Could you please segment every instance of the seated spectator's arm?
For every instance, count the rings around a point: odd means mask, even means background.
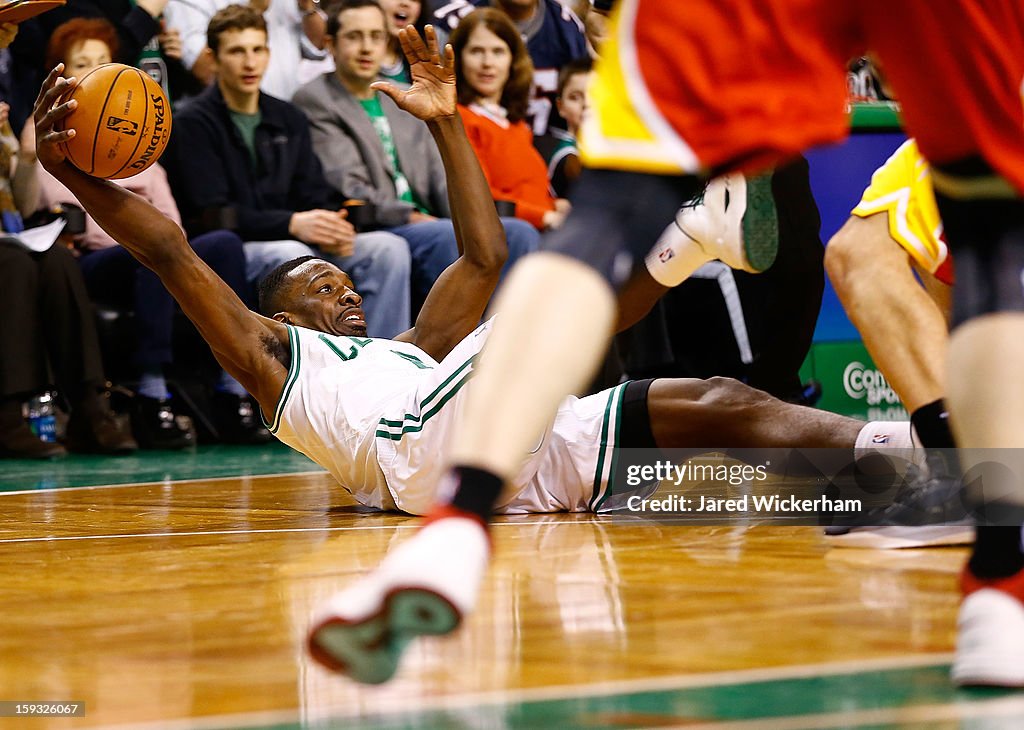
[[[551,208],[520,200],[512,200],[515,204],[515,216],[522,219],[530,223],[540,230],[543,230],[549,226],[549,218],[548,213],[555,213]]]
[[[169,0],[164,9],[165,29],[177,29],[181,39],[181,61],[204,86],[213,80],[215,73],[213,59],[202,53],[206,46],[206,33],[209,22],[216,8],[207,0]]]
[[[145,45],[156,35],[161,32],[159,17],[162,13],[168,0],[138,0],[117,24],[117,29],[120,47],[118,60],[124,63],[134,65],[138,60]]]
[[[293,102],[304,111],[309,121],[312,146],[321,165],[324,178],[343,198],[372,202],[376,208],[376,221],[380,226],[391,227],[406,224],[414,208],[411,204],[396,199],[386,191],[381,191],[374,187],[369,173],[356,142],[339,123],[336,112],[330,109],[325,99],[306,87],[295,94]]]
[[[73,100],[54,106],[69,85],[57,75],[63,67],[59,66],[45,80],[34,110],[39,160],[46,169],[68,188],[102,227],[141,262],[156,273],[209,344],[221,365],[254,395],[266,412],[273,412],[287,374],[287,330],[282,324],[250,312],[235,294],[193,251],[180,228],[142,198],[111,182],[86,175],[68,162],[58,144],[74,135],[74,130],[55,132],[54,123],[68,115],[77,103]]]
[[[14,171],[11,180],[11,191],[16,206],[22,217],[28,217],[40,207],[40,184],[34,144],[35,140],[32,125],[26,124],[22,132],[21,139],[15,138],[8,119],[9,107],[6,103],[0,102],[0,129],[3,129],[3,137],[0,144],[6,144],[14,153]],[[9,169],[5,174],[10,175]]]
[[[319,9],[319,0],[296,0],[302,17],[302,26],[304,37],[315,50],[322,50],[325,44],[326,32],[326,14]],[[303,55],[305,55],[307,49],[303,48]]]

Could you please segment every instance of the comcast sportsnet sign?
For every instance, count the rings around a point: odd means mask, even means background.
[[[907,418],[907,414],[895,392],[878,369],[861,342],[857,341],[813,343],[808,359],[801,370],[801,376],[804,381],[813,378],[822,385],[822,397],[817,407],[837,413],[867,420],[903,420]]]
[[[867,405],[871,406],[900,404],[900,398],[890,386],[881,372],[872,366],[867,366],[858,361],[852,361],[845,367],[842,378],[843,387],[849,397],[855,399],[865,399]]]

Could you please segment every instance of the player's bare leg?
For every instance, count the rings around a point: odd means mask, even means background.
[[[962,468],[966,474],[986,459],[985,454],[971,449],[999,449],[997,462],[1007,467],[1012,483],[1000,484],[998,469],[987,469],[983,478],[985,492],[991,491],[1019,508],[1018,514],[1024,513],[1024,494],[1020,481],[1024,474],[1024,381],[1021,377],[1021,364],[1024,360],[1024,314],[1002,312],[974,319],[958,328],[951,337],[949,366],[951,375],[948,394],[954,430],[962,450]],[[961,581],[965,595],[958,621],[957,655],[952,674],[956,683],[1024,687],[1024,552],[1021,527],[1006,525],[979,528],[976,549]],[[992,383],[1004,384],[1004,388],[992,388]]]
[[[862,336],[866,348],[910,413],[944,397],[948,337],[946,320],[940,307],[915,278],[908,255],[889,234],[886,214],[876,214],[867,218],[851,218],[829,243],[825,256],[826,268],[847,314]]]
[[[959,323],[950,336],[948,398],[953,429],[960,450],[966,497],[991,524],[979,525],[974,551],[961,579],[964,595],[958,620],[957,651],[952,672],[955,683],[1024,687],[1024,544],[1021,537],[1024,518],[1024,385],[1020,366],[1024,359],[1024,201],[1000,177],[979,175],[976,166],[973,176],[948,175],[948,169],[935,178],[936,197],[957,268],[957,285],[954,290],[954,322]],[[1002,505],[993,510],[993,495]]]

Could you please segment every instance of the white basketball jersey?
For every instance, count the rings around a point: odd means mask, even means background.
[[[396,505],[377,460],[375,437],[381,415],[395,402],[405,402],[409,393],[416,391],[418,383],[438,365],[430,356],[414,345],[393,340],[336,336],[288,325],[292,362],[279,401],[268,427],[282,441],[324,467],[362,504],[382,509],[394,509]]]

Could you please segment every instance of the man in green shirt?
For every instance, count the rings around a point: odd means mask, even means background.
[[[313,146],[329,183],[346,198],[362,200],[372,204],[372,226],[400,235],[407,241],[412,256],[414,301],[421,301],[439,275],[459,254],[450,215],[447,186],[440,157],[424,123],[399,109],[391,100],[370,87],[378,78],[389,38],[384,14],[376,0],[345,0],[332,8],[332,15],[328,17],[328,47],[335,59],[336,71],[321,76],[300,88],[292,100],[310,118]],[[538,234],[530,225],[512,218],[502,219],[508,243],[510,263],[537,247]]]

